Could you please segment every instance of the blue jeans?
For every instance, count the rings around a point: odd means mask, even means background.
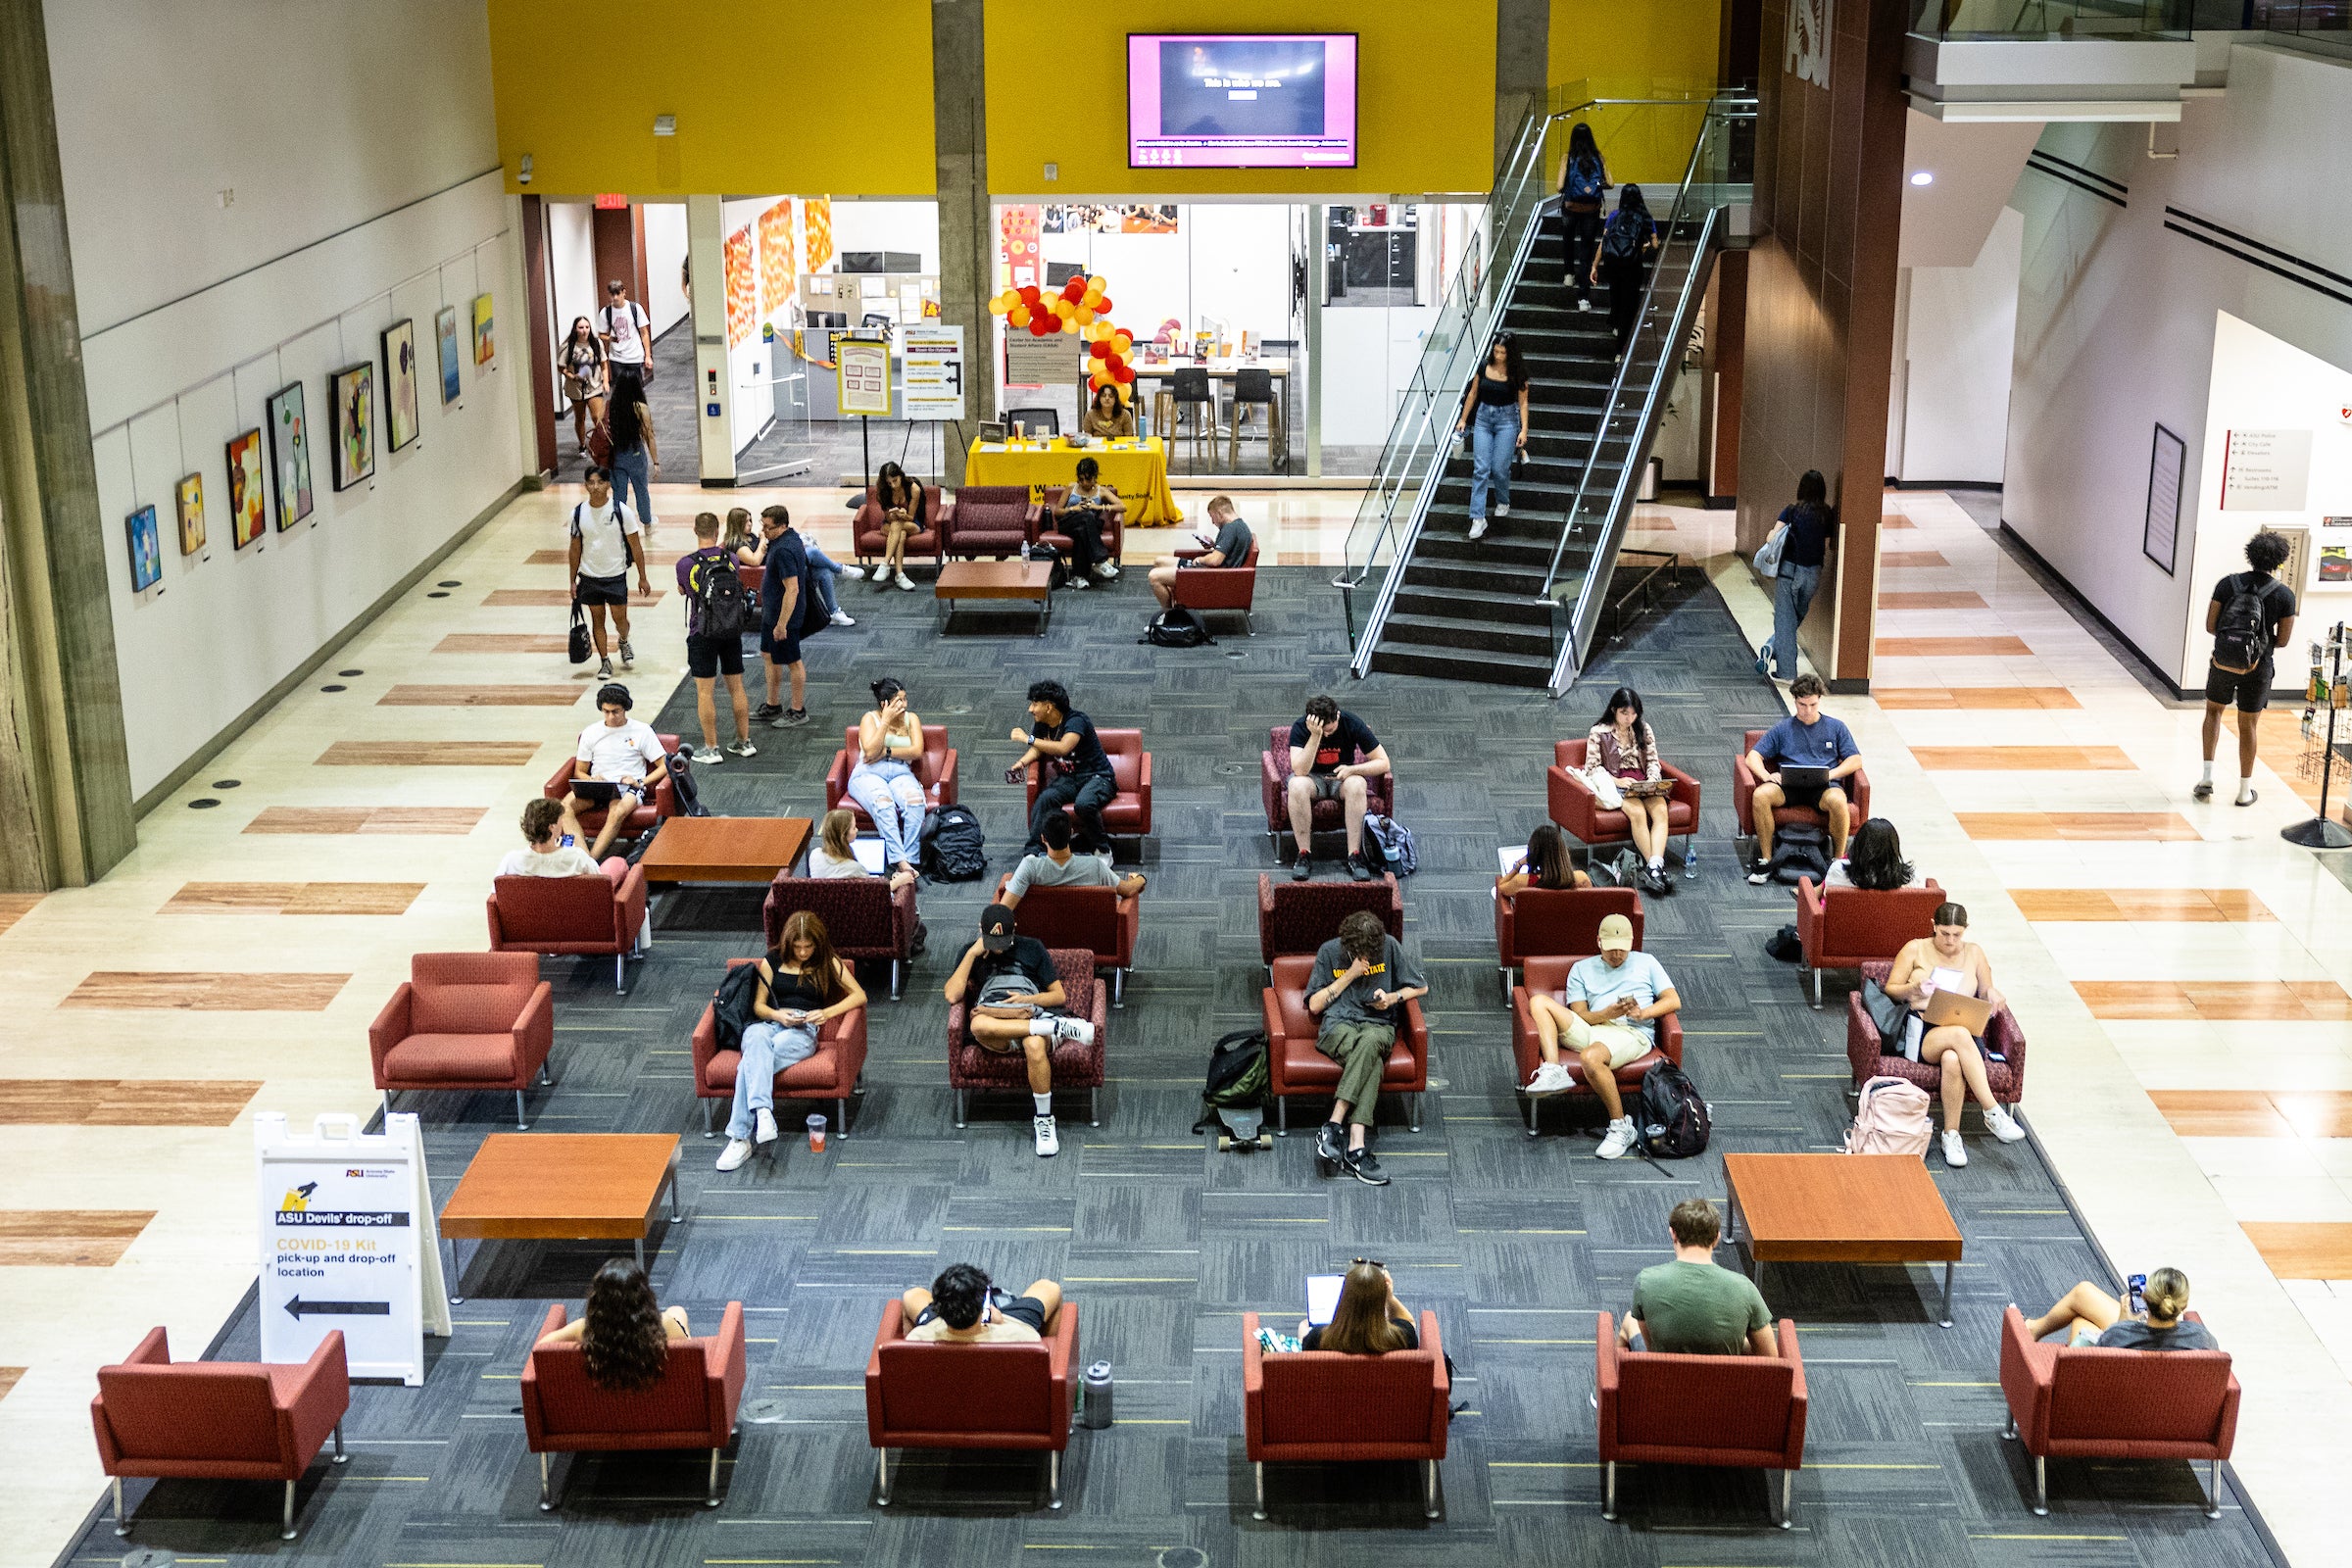
[[[807,541],[805,545],[807,559],[810,568],[809,575],[814,584],[816,594],[828,616],[839,612],[836,583],[842,568],[811,541]]]
[[[1822,567],[1794,565],[1783,563],[1776,580],[1772,648],[1777,678],[1785,681],[1793,679],[1797,672],[1797,632],[1818,588]]]
[[[650,496],[650,457],[643,446],[624,451],[614,451],[611,466],[616,498],[627,500],[633,485],[634,506],[640,524],[651,526],[654,520]]]
[[[1472,520],[1484,519],[1489,514],[1488,501],[1491,487],[1495,507],[1507,509],[1510,499],[1510,467],[1520,428],[1515,405],[1480,407],[1472,422],[1473,474],[1468,512]]]
[[[763,1019],[753,1022],[744,1030],[727,1132],[730,1139],[750,1140],[756,1127],[755,1111],[773,1108],[773,1080],[776,1072],[813,1054],[817,1044],[817,1028],[806,1025],[789,1026]]]
[[[885,846],[885,865],[913,864],[926,811],[925,791],[907,763],[889,757],[873,762],[859,761],[847,781],[847,792],[872,820]]]

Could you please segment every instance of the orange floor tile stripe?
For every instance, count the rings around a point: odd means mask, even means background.
[[[560,685],[536,684],[424,685],[394,685],[378,701],[376,706],[475,708],[513,706],[535,707],[568,707],[579,702],[588,692],[585,684]]]
[[[463,836],[472,831],[487,813],[487,808],[395,807],[362,808],[296,808],[276,807],[264,809],[242,831],[251,834],[333,835],[346,834],[415,834]]]
[[[225,1128],[233,1125],[244,1107],[264,1087],[263,1081],[216,1080],[146,1080],[0,1078],[0,1125],[95,1126],[180,1126]]]
[[[2019,746],[2015,747],[1912,747],[1913,757],[1923,768],[1937,771],[2135,771],[2137,765],[2119,747]]]
[[[150,1010],[252,1011],[323,1011],[351,979],[350,973],[306,972],[269,973],[172,971],[96,971],[86,977],[58,1004],[65,1007]]]
[[[2352,1280],[2352,1223],[2241,1222],[2241,1228],[2263,1256],[2272,1273],[2279,1279]]]
[[[1956,819],[1969,837],[1982,840],[2071,841],[2194,841],[2203,837],[2195,825],[2178,812],[1961,812]]]
[[[262,913],[291,915],[397,915],[405,913],[426,886],[420,883],[362,882],[257,883],[223,882],[193,882],[183,885],[161,908],[165,913]]]
[[[2282,1138],[2295,1136],[2295,1128],[2282,1116],[2268,1095],[2257,1091],[2150,1091],[2150,1099],[2180,1137],[2248,1137]]]
[[[1881,610],[1921,610],[1953,609],[1984,610],[1989,608],[1982,596],[1972,591],[1947,591],[1881,592],[1878,603]]]
[[[1881,561],[1884,566],[1891,568],[1914,567],[1935,567],[1948,564],[1947,560],[1937,551],[1909,551],[1905,552],[1886,552],[1882,554]]]
[[[2228,1021],[2352,1021],[2352,999],[2333,981],[2181,982],[2161,980],[2073,981],[2075,990],[2096,1017],[2115,1020]]]
[[[112,1267],[154,1218],[155,1211],[118,1210],[0,1210],[0,1266]]]
[[[2014,889],[2011,896],[2028,919],[2051,921],[2246,922],[2276,920],[2276,916],[2252,891],[2236,889]]]
[[[2082,706],[2072,691],[2058,687],[1990,686],[1968,687],[1876,688],[1870,696],[1883,710],[2079,710]]]
[[[1986,635],[1981,636],[1909,637],[1886,637],[1875,640],[1874,651],[1879,658],[2031,657],[2034,651],[2021,639],[2013,635]]]

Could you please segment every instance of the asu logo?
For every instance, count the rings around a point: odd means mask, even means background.
[[[313,1182],[288,1191],[281,1201],[279,1212],[299,1212],[308,1210],[308,1200],[316,1191],[318,1184]]]

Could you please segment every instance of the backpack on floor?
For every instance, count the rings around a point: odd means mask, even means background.
[[[926,874],[938,881],[969,881],[981,877],[987,865],[982,829],[975,814],[967,808],[950,805],[927,814],[918,844],[917,858]]]
[[[1214,1120],[1222,1120],[1239,1142],[1254,1142],[1260,1129],[1270,1080],[1265,1035],[1259,1031],[1241,1031],[1222,1036],[1214,1043],[1201,1096],[1202,1110],[1192,1129],[1195,1134],[1202,1133]]]
[[[1802,958],[1802,947],[1800,935],[1794,924],[1783,924],[1764,944],[1765,955],[1783,962],[1796,962]]]
[[[1565,185],[1565,194],[1569,200],[1579,202],[1598,202],[1607,188],[1605,172],[1599,160],[1589,154],[1570,159]]]
[[[1660,1059],[1644,1074],[1633,1114],[1642,1151],[1652,1157],[1677,1158],[1694,1155],[1706,1149],[1711,1131],[1711,1116],[1707,1104],[1686,1073],[1670,1059]]]
[[[1808,823],[1794,823],[1779,829],[1775,836],[1775,852],[1767,869],[1770,879],[1793,887],[1803,878],[1810,877],[1818,887],[1825,882],[1829,867],[1828,842],[1822,830]]]
[[[699,799],[699,786],[694,776],[693,767],[687,748],[682,743],[678,750],[667,758],[667,773],[679,815],[704,817],[711,814]]]
[[[1367,862],[1376,874],[1384,870],[1401,876],[1413,874],[1418,868],[1417,845],[1411,832],[1390,816],[1373,813],[1363,817],[1363,848]]]
[[[2267,612],[2268,590],[2272,580],[2249,572],[2231,578],[2231,590],[2217,618],[2212,658],[2215,666],[2231,673],[2247,673],[2258,669],[2271,652]]]
[[[1925,1090],[1903,1078],[1880,1075],[1867,1081],[1859,1092],[1855,1118],[1844,1141],[1844,1153],[1925,1155],[1931,1144],[1930,1096]]]
[[[759,983],[759,962],[751,962],[728,970],[714,993],[711,1007],[717,1050],[740,1050],[744,1032],[754,1020],[754,1004]]]
[[[1165,648],[1192,648],[1201,646],[1213,646],[1215,641],[1200,618],[1191,610],[1180,606],[1170,608],[1153,616],[1139,642]]]

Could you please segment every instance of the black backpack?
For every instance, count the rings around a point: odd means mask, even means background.
[[[2212,662],[2229,673],[2248,673],[2259,669],[2272,651],[2267,608],[2273,581],[2248,572],[2230,578],[2231,589],[2217,618]]]
[[[1241,1031],[1221,1036],[1214,1045],[1203,1087],[1201,1114],[1191,1129],[1196,1135],[1206,1129],[1222,1110],[1263,1110],[1270,1081],[1265,1035],[1260,1031]]]
[[[729,969],[714,993],[711,1007],[717,1050],[740,1050],[744,1032],[754,1020],[753,1006],[760,981],[757,961]]]
[[[918,845],[918,860],[925,872],[936,881],[967,881],[979,878],[987,866],[982,829],[974,812],[960,806],[947,806],[927,814]]]
[[[1764,951],[1767,956],[1781,961],[1795,962],[1802,958],[1802,945],[1798,928],[1792,924],[1784,924],[1764,943]]]
[[[751,593],[729,561],[706,560],[691,575],[698,579],[693,585],[700,634],[712,639],[739,638],[757,625],[759,616]]]
[[[1153,617],[1139,642],[1164,648],[1190,648],[1215,644],[1204,625],[1194,612],[1184,607],[1171,607]]]
[[[667,758],[667,772],[679,815],[703,817],[712,814],[701,802],[690,757],[686,748],[682,745]]]
[[[1645,237],[1643,220],[1640,215],[1621,209],[1607,222],[1603,242],[1603,255],[1612,261],[1629,261],[1638,259],[1642,252]]]
[[[1818,887],[1824,883],[1829,869],[1828,843],[1821,830],[1808,823],[1793,823],[1780,828],[1776,834],[1774,854],[1768,867],[1768,875],[1780,884],[1795,886],[1801,878],[1810,877]]]
[[[1642,1152],[1653,1157],[1677,1158],[1694,1155],[1706,1149],[1711,1129],[1710,1110],[1688,1075],[1671,1060],[1661,1059],[1645,1073],[1633,1113]]]

